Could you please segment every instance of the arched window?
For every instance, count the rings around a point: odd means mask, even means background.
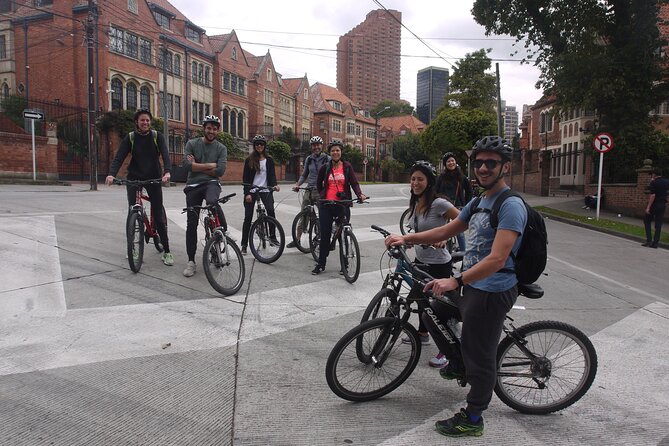
[[[197,69],[198,65],[197,62],[193,61],[191,65],[191,77],[192,81],[197,81]]]
[[[147,85],[141,87],[140,92],[140,107],[146,109],[150,109],[151,96],[150,89]]]
[[[7,83],[3,83],[2,88],[2,94],[3,98],[8,98],[10,93],[9,87]]]
[[[237,136],[240,138],[244,138],[244,115],[241,113],[239,113],[237,119]]]
[[[232,111],[231,110],[230,117],[230,132],[232,136],[237,136],[237,127],[236,112]]]
[[[210,84],[210,69],[207,65],[204,69],[204,84],[207,86],[211,85]]]
[[[174,75],[178,77],[179,76],[181,75],[181,58],[179,54],[174,54],[174,65],[173,69],[174,71]]]
[[[568,135],[569,137],[573,136],[573,127],[571,123],[569,126],[569,131]]]
[[[228,133],[229,133],[229,113],[227,109],[224,109],[222,113],[222,131]]]
[[[133,82],[129,82],[126,87],[126,110],[137,110],[137,87]]]
[[[231,54],[231,58],[234,60],[237,60],[237,48],[233,46]]]
[[[111,97],[111,110],[121,110],[123,107],[123,85],[120,79],[114,78],[111,82],[111,90],[112,88]]]

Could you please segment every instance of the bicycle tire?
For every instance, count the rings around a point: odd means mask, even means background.
[[[399,296],[397,292],[390,288],[383,288],[377,292],[370,301],[361,318],[361,323],[363,322],[381,317],[401,317],[401,309],[398,304]]]
[[[225,243],[221,232],[216,231],[206,242],[203,252],[203,258],[202,263],[205,274],[211,286],[219,293],[226,296],[236,294],[244,283],[245,275],[245,265],[241,251],[235,242],[229,237],[225,236]]]
[[[370,401],[390,393],[402,384],[412,373],[419,361],[421,350],[421,344],[415,329],[410,323],[402,324],[400,331],[394,339],[390,335],[399,321],[395,318],[376,318],[358,325],[345,334],[335,345],[329,355],[326,365],[326,380],[331,390],[342,399],[358,402]],[[358,338],[369,352],[361,359],[359,355]],[[385,350],[388,354],[385,359],[376,363],[376,359],[381,358]],[[403,337],[407,337],[411,340],[408,344],[402,342]]]
[[[313,225],[310,229],[309,241],[310,245],[310,249],[313,259],[317,262],[319,261],[320,249],[320,223]]]
[[[522,413],[538,415],[546,414],[561,410],[575,403],[587,392],[595,378],[597,367],[597,357],[595,349],[588,337],[577,328],[565,323],[554,321],[536,321],[520,327],[515,332],[522,337],[525,347],[536,357],[531,362],[512,337],[507,335],[498,345],[497,360],[498,374],[495,388],[495,392],[500,400],[510,407]]]
[[[265,214],[254,221],[250,229],[249,242],[249,247],[253,255],[259,262],[267,264],[275,262],[281,255],[285,247],[285,236],[284,231],[280,223],[274,218]],[[270,239],[271,229],[273,226],[276,230],[275,234],[279,245],[272,244]]]
[[[145,241],[143,217],[140,212],[132,212],[128,217],[126,229],[127,241],[127,249],[128,263],[130,268],[134,273],[138,273],[140,270],[143,262],[144,246]]]
[[[350,227],[345,227],[342,232],[339,245],[340,261],[341,267],[345,280],[349,283],[354,283],[359,276],[360,268],[360,249],[355,235]]]
[[[402,235],[413,232],[413,231],[409,225],[408,227],[408,220],[411,209],[407,208],[402,214],[400,218],[399,227],[400,231]]]
[[[318,222],[317,220],[311,211],[303,210],[296,215],[293,221],[291,229],[291,234],[298,250],[303,253],[309,253],[310,251],[309,239],[312,225]],[[300,222],[302,218],[306,219],[305,228],[303,228],[300,236],[298,238],[298,233]]]

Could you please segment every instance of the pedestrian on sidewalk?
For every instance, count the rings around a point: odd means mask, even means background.
[[[667,191],[669,187],[669,180],[662,177],[662,171],[658,168],[654,168],[651,174],[652,179],[648,188],[649,194],[648,203],[645,210],[644,221],[646,236],[646,242],[641,245],[653,248],[658,248],[664,216],[666,208],[667,198]],[[654,219],[655,225],[655,232],[653,237],[651,237],[651,223]]]

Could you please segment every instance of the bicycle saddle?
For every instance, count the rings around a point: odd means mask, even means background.
[[[540,298],[544,295],[544,291],[539,285],[535,284],[524,284],[518,283],[518,288],[519,294],[523,295],[528,298],[532,299],[536,299]]]

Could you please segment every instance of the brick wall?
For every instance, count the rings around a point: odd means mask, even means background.
[[[32,135],[26,135],[0,132],[0,176],[4,177],[32,179],[33,172],[32,157]],[[57,145],[54,139],[40,136],[35,136],[35,143],[36,167],[36,175],[37,179],[58,180]]]

